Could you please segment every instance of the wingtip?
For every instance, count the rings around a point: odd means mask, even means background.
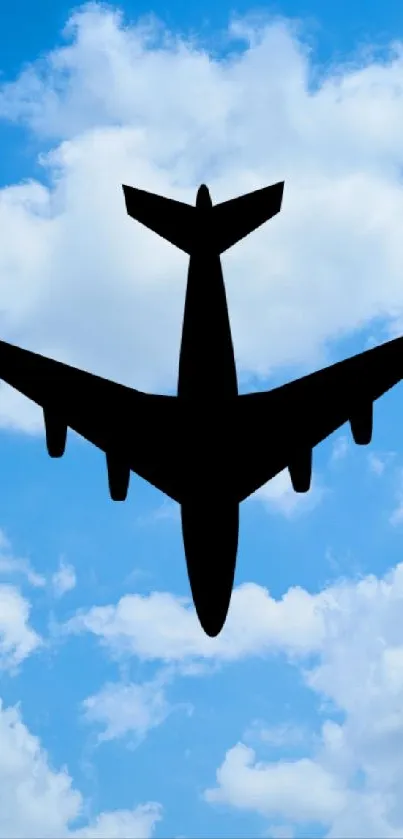
[[[129,191],[130,187],[124,184],[122,184],[122,188],[125,202],[127,213],[128,211],[128,203]]]
[[[276,198],[278,201],[278,212],[281,210],[284,193],[284,191],[285,181],[284,180],[274,184],[271,188],[274,192],[275,190]]]
[[[279,182],[275,185],[277,188],[281,199],[282,199],[284,191],[285,182],[284,180]]]

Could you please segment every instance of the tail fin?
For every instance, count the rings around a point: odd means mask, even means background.
[[[224,252],[280,211],[282,201],[284,182],[275,184],[214,206],[210,205],[210,200],[199,201],[196,207],[135,188],[123,185],[127,211],[130,216],[190,255],[201,241],[201,236],[208,239],[210,227],[211,231],[211,243],[217,253]],[[198,195],[209,198],[207,187],[201,186]]]

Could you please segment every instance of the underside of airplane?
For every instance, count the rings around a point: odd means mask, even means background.
[[[69,427],[105,453],[111,499],[118,501],[126,499],[131,470],[181,505],[186,558],[193,597],[201,623],[210,635],[216,635],[224,623],[233,584],[238,538],[238,505],[286,467],[296,493],[310,490],[313,449],[348,421],[356,444],[365,445],[371,442],[374,402],[403,378],[403,339],[401,337],[268,391],[239,395],[220,259],[219,255],[280,211],[284,186],[282,182],[214,206],[206,186],[200,186],[195,207],[127,186],[123,187],[128,214],[190,255],[177,396],[144,393],[0,340],[0,378],[43,408],[47,447],[50,457],[62,457]],[[200,508],[211,512],[217,533],[222,528],[222,539],[210,548],[201,538]]]

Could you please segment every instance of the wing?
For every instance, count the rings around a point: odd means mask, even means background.
[[[51,456],[57,457],[63,455],[68,426],[106,453],[111,496],[117,500],[124,500],[127,492],[130,469],[175,500],[180,501],[180,481],[177,457],[179,440],[177,402],[175,397],[146,394],[16,346],[0,341],[0,378],[43,408],[48,450]]]
[[[399,338],[270,391],[243,395],[238,398],[238,438],[245,441],[237,465],[239,477],[237,492],[240,502],[285,468],[289,468],[294,490],[304,492],[309,489],[311,473],[313,448],[349,420],[356,444],[370,443],[372,431],[373,403],[403,378],[403,338]]]

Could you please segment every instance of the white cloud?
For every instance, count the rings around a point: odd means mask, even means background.
[[[349,451],[350,445],[347,437],[343,435],[336,438],[334,441],[331,458],[332,461],[339,461],[344,459]]]
[[[394,525],[400,525],[403,521],[403,499],[401,499],[395,508],[392,512],[389,518],[390,524]]]
[[[29,625],[30,604],[15,587],[8,585],[0,585],[0,668],[15,670],[22,662],[28,656],[43,642],[40,637]]]
[[[368,464],[370,471],[374,474],[378,476],[382,475],[387,467],[395,456],[395,452],[386,452],[380,453],[368,452]]]
[[[311,90],[312,60],[297,32],[284,23],[234,24],[226,35],[229,51],[235,38],[244,40],[244,49],[220,61],[192,43],[168,35],[152,20],[125,26],[117,13],[94,4],[75,11],[66,30],[67,41],[0,89],[0,116],[23,124],[53,148],[42,159],[46,184],[32,181],[5,187],[0,194],[0,279],[2,290],[2,337],[138,387],[166,389],[175,385],[187,258],[126,216],[121,185],[122,181],[193,203],[199,182],[206,179],[217,202],[285,177],[286,185],[282,214],[223,258],[239,371],[266,376],[278,364],[317,366],[327,360],[327,342],[378,317],[399,318],[403,305],[401,277],[403,197],[401,192],[403,57],[397,49],[384,60],[363,57],[360,66],[335,68]],[[43,426],[41,412],[7,388],[3,389],[0,422],[33,431]]]
[[[64,633],[92,632],[116,655],[135,655],[142,659],[161,660],[168,662],[185,662],[195,658],[217,661],[232,661],[251,655],[259,655],[286,648],[290,654],[309,653],[319,648],[323,631],[324,613],[328,607],[326,595],[312,595],[297,587],[290,589],[279,602],[273,598],[265,588],[249,583],[240,586],[234,590],[227,622],[217,638],[209,638],[201,629],[194,610],[189,601],[169,593],[155,592],[147,596],[133,594],[122,597],[116,605],[93,607],[86,612],[80,612],[64,625]]]
[[[271,745],[275,747],[299,744],[303,743],[307,736],[307,732],[300,726],[295,725],[289,722],[272,726],[265,724],[264,721],[255,720],[252,724],[246,731],[244,735],[244,739],[253,741],[257,740]]]
[[[267,839],[293,839],[295,834],[292,826],[288,825],[275,825],[270,828],[265,835],[267,836]]]
[[[154,681],[141,684],[129,683],[114,684],[108,683],[96,694],[87,698],[83,703],[83,708],[88,722],[101,724],[104,728],[99,737],[99,741],[105,741],[130,735],[133,743],[138,743],[152,729],[164,722],[172,709],[166,698],[163,679],[157,677]]]
[[[397,486],[396,493],[396,503],[389,517],[389,521],[392,526],[397,526],[401,524],[403,520],[403,469],[399,469],[396,475]]]
[[[263,502],[267,508],[291,518],[304,512],[308,512],[314,509],[321,501],[326,491],[325,487],[320,484],[316,476],[313,474],[311,488],[307,493],[296,493],[293,489],[288,469],[281,472],[270,481],[264,485],[255,493],[253,497]]]
[[[370,471],[377,475],[381,475],[383,472],[386,464],[385,461],[378,456],[373,453],[368,453],[368,464]]]
[[[134,836],[144,839],[151,837],[156,824],[161,817],[160,806],[152,803],[140,806],[130,811],[103,812],[91,824],[79,829],[69,829],[76,819],[81,817],[84,803],[81,793],[75,789],[66,768],[56,771],[50,767],[47,755],[37,738],[30,733],[21,718],[19,709],[14,707],[5,708],[0,701],[0,837],[10,839],[78,839],[85,836],[94,839],[130,839]]]
[[[205,791],[205,799],[211,803],[227,803],[238,809],[249,809],[267,816],[285,816],[298,822],[329,821],[340,811],[344,804],[346,796],[345,791],[334,776],[320,765],[308,759],[293,761],[282,761],[270,764],[256,763],[254,750],[240,743],[227,752],[224,762],[217,772],[218,787]]]
[[[172,502],[165,497],[160,505],[149,512],[149,513],[137,516],[135,522],[137,526],[149,526],[161,521],[180,521],[180,507],[176,502]]]
[[[44,576],[40,575],[33,570],[29,561],[24,558],[18,558],[13,555],[10,541],[3,530],[0,530],[0,575],[5,575],[22,574],[33,587],[42,587],[46,585],[46,580]]]
[[[65,562],[61,559],[59,563],[59,570],[52,575],[52,584],[55,596],[60,597],[67,592],[73,589],[76,584],[76,576],[74,567],[70,564]]]
[[[403,768],[401,757],[403,738],[403,625],[400,619],[403,601],[403,563],[380,579],[370,575],[356,582],[343,582],[328,588],[326,594],[331,608],[322,612],[323,623],[318,653],[313,664],[303,670],[305,681],[323,702],[322,711],[326,717],[310,753],[300,760],[260,763],[255,752],[241,743],[229,749],[217,773],[217,786],[206,793],[209,801],[226,803],[237,808],[259,812],[270,818],[277,816],[301,824],[313,821],[323,824],[332,839],[385,836],[397,839],[403,832],[403,810],[400,793],[403,781]],[[337,710],[337,722],[328,715]]]
[[[31,606],[29,601],[24,597],[16,586],[2,582],[0,586],[0,669],[16,673],[20,664],[39,647],[43,644],[43,640],[30,624],[30,616]],[[11,544],[4,531],[0,528],[0,574],[3,579],[9,575],[22,574],[33,587],[43,587],[46,583],[45,578],[35,572],[27,559],[18,558],[13,555]]]
[[[269,821],[276,817],[288,823],[306,824],[315,821],[322,824],[330,837],[384,836],[398,838],[403,828],[403,810],[400,804],[400,791],[403,780],[401,760],[403,680],[403,631],[400,619],[403,601],[403,567],[402,563],[379,580],[373,574],[354,582],[339,581],[316,595],[297,588],[291,589],[278,601],[263,588],[250,584],[237,588],[226,627],[217,639],[209,639],[203,634],[189,605],[168,594],[155,593],[147,597],[128,595],[115,606],[96,607],[76,617],[67,627],[71,631],[90,630],[106,643],[113,654],[135,655],[143,659],[161,659],[186,665],[194,661],[234,661],[245,656],[284,652],[301,670],[306,683],[320,698],[325,719],[316,737],[298,738],[299,749],[305,745],[306,755],[298,760],[260,762],[256,752],[241,743],[229,750],[218,772],[217,786],[209,790],[208,799],[264,814]],[[269,742],[279,745],[296,740],[297,725],[291,721],[274,731],[267,725],[266,734]],[[338,711],[339,721],[332,719],[333,709]],[[266,729],[261,725],[262,740]]]
[[[92,824],[84,828],[70,832],[71,839],[135,839],[149,839],[153,834],[157,823],[161,818],[159,805],[152,804],[140,805],[132,810],[118,811],[100,814]]]

